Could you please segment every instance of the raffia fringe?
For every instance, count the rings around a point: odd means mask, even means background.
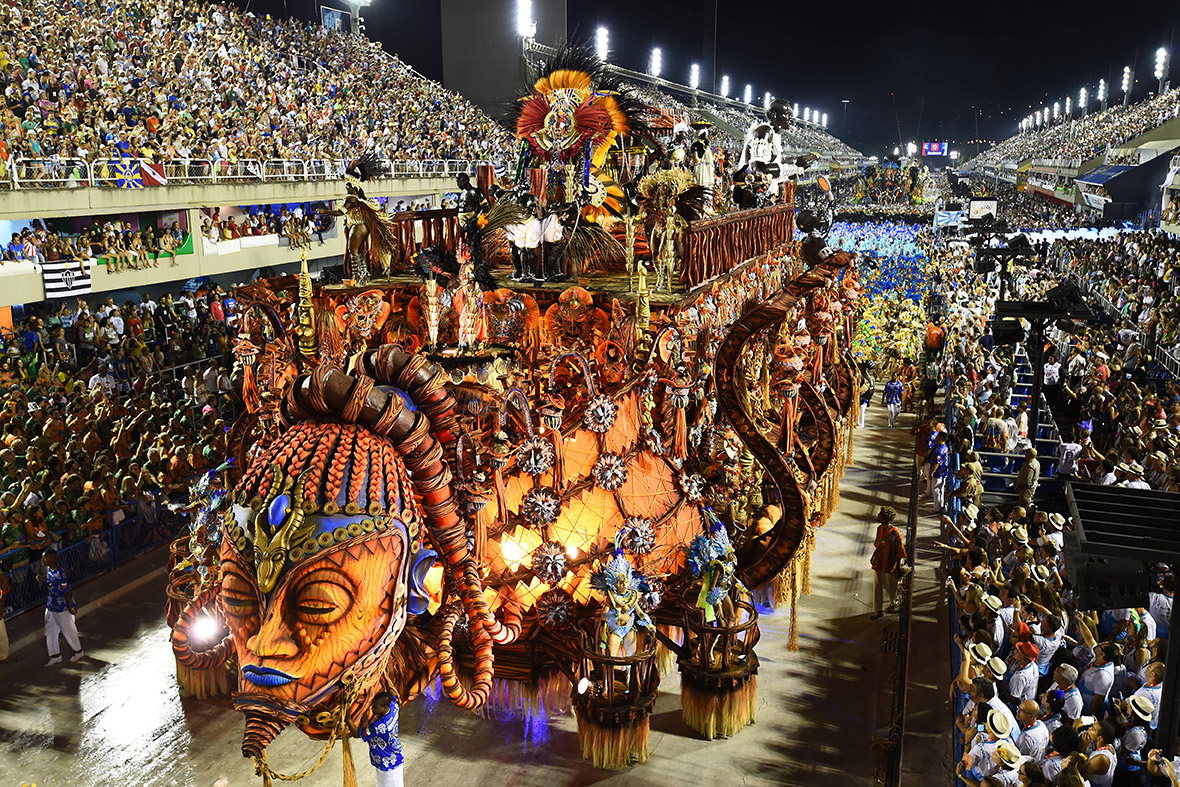
[[[648,758],[649,717],[645,715],[635,723],[609,727],[601,726],[586,718],[580,712],[576,712],[578,733],[582,748],[583,757],[591,761],[596,768],[615,770],[625,768],[635,762],[645,762]]]
[[[219,696],[228,696],[232,691],[230,674],[223,663],[206,669],[192,669],[177,662],[177,680],[182,696],[203,700]]]
[[[655,660],[657,669],[661,676],[668,676],[677,670],[678,655],[661,641],[657,641]],[[679,644],[683,644],[683,633],[680,627],[662,624],[658,624],[658,630],[663,634]]]
[[[757,696],[756,675],[751,675],[744,683],[732,690],[714,690],[702,689],[682,679],[681,686],[682,715],[686,724],[698,732],[707,740],[732,737],[747,725],[756,722]]]
[[[568,678],[559,672],[544,673],[535,683],[494,678],[488,700],[475,712],[487,718],[512,718],[518,715],[540,716],[565,714],[569,711],[572,685]]]

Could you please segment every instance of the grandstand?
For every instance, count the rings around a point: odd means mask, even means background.
[[[1110,218],[1135,218],[1135,214],[1156,202],[1151,191],[1161,184],[1169,154],[1180,147],[1180,91],[1172,90],[1131,105],[1115,105],[1083,116],[1042,124],[1033,130],[1023,131],[965,162],[960,170],[1015,184],[1059,203],[1094,210]]]

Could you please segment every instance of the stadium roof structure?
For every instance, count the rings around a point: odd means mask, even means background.
[[[1174,562],[1180,558],[1180,494],[1073,482],[1066,483],[1066,494],[1080,548],[1088,554],[1133,560]]]
[[[1101,185],[1123,173],[1135,168],[1131,165],[1102,165],[1089,172],[1084,175],[1079,175],[1076,179],[1077,182],[1093,185]]]

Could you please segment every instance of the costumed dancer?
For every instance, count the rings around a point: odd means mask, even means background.
[[[361,285],[368,284],[372,270],[376,267],[385,277],[391,274],[393,259],[401,257],[401,245],[396,236],[392,220],[379,203],[365,196],[362,184],[370,179],[387,174],[384,163],[370,152],[350,164],[345,171],[346,194],[342,209],[320,209],[317,213],[345,218],[346,262],[347,273]]]

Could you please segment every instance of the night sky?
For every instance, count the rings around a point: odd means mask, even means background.
[[[1093,98],[1100,78],[1106,78],[1111,99],[1121,100],[1122,66],[1135,63],[1137,80],[1132,96],[1136,101],[1157,89],[1153,73],[1154,50],[1169,43],[1180,24],[1180,3],[1136,0],[1113,3],[1039,1],[929,4],[922,14],[897,13],[902,6],[844,2],[790,3],[755,0],[719,0],[716,75],[728,74],[735,97],[750,82],[758,106],[765,91],[829,113],[829,130],[867,153],[880,153],[899,141],[947,141],[973,154],[978,109],[978,138],[997,140],[1010,136],[1021,118],[1068,95],[1077,105],[1079,88],[1086,84]],[[702,55],[702,0],[598,0],[591,2],[568,1],[569,30],[589,43],[599,24],[610,28],[612,62],[646,71],[652,46],[663,49],[663,77],[687,84],[690,64]],[[430,78],[442,79],[439,0],[375,0],[364,16],[369,34]],[[287,0],[290,14],[314,19],[314,0]],[[282,13],[282,2],[253,2],[253,10]],[[1180,65],[1172,68],[1172,84],[1180,83]],[[849,99],[846,125],[841,99]]]

